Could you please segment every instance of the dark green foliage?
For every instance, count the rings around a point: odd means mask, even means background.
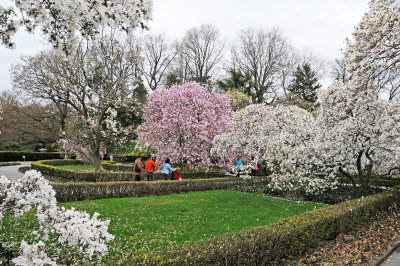
[[[301,66],[302,67],[298,66],[294,75],[294,79],[293,79],[291,84],[288,89],[291,92],[298,96],[302,99],[309,102],[315,102],[317,99],[317,90],[322,86],[318,83],[318,79],[315,72],[311,70],[310,64],[306,63]]]
[[[19,168],[18,167],[18,171],[22,173],[26,173],[24,172],[31,170],[31,167],[29,166],[23,166]]]
[[[239,186],[234,188],[235,191],[264,194],[266,195],[275,196],[292,200],[301,201],[307,201],[318,202],[328,204],[335,204],[350,200],[356,199],[365,196],[373,195],[381,192],[384,190],[381,188],[370,188],[366,191],[359,190],[355,190],[350,186],[340,186],[336,189],[327,191],[319,195],[313,195],[307,194],[303,191],[299,190],[298,191],[280,192],[274,192],[269,188],[267,184],[252,184],[254,185]]]
[[[12,151],[0,151],[0,162],[19,161],[24,161],[23,157],[21,156],[25,156],[25,161],[34,161],[43,160],[58,159],[62,158],[67,154],[63,152],[34,152]],[[70,155],[72,154],[68,154],[66,155]]]
[[[387,187],[391,187],[395,186],[400,185],[400,178],[393,178],[387,177],[389,178],[381,178],[373,180],[371,185]],[[345,177],[341,177],[339,180],[339,182],[347,184],[352,184],[351,180],[350,179]],[[356,183],[359,184],[359,180],[357,179],[355,179]]]
[[[178,84],[178,85],[182,84],[182,82],[180,78],[179,78],[177,74],[173,73],[171,73],[166,76],[166,85],[165,83],[166,88],[169,88],[173,86]]]
[[[147,252],[140,252],[132,253],[131,256],[115,257],[107,263],[111,264],[130,265],[134,264],[157,265],[270,265],[279,264],[282,259],[300,254],[309,249],[316,246],[321,241],[335,238],[338,234],[350,231],[370,219],[374,215],[381,211],[385,211],[395,203],[400,201],[399,194],[393,193],[383,193],[376,195],[345,202],[322,209],[309,212],[282,220],[268,226],[254,228],[213,238],[209,240],[188,244],[176,249],[163,249]]]
[[[240,92],[241,92],[250,96],[252,96],[251,91],[251,75],[247,73],[243,73],[239,70],[231,69],[228,70],[230,77],[224,80],[218,80],[216,83],[218,87],[224,91],[226,91],[229,89],[236,89]]]
[[[56,197],[58,202],[64,202],[97,199],[135,197],[175,194],[197,191],[218,190],[231,190],[233,187],[241,185],[265,182],[265,178],[257,178],[249,180],[245,180],[240,178],[211,178],[209,179],[189,179],[177,181],[167,180],[169,181],[153,181],[131,182],[103,182],[91,183],[87,182],[83,183],[61,183],[51,184],[56,192]]]

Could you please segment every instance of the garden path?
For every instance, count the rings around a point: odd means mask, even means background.
[[[21,162],[21,165],[2,166],[0,168],[0,176],[5,176],[11,181],[16,181],[22,177],[23,175],[23,173],[19,172],[18,169],[23,166],[30,166],[30,163],[32,162]]]
[[[398,246],[397,244],[397,249],[385,260],[383,264],[380,265],[385,266],[399,266],[400,264],[400,242]]]

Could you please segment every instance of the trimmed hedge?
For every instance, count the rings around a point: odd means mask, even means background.
[[[133,170],[133,165],[117,165],[113,162],[103,161],[102,165],[104,169],[112,172],[79,171],[76,170],[60,169],[55,166],[64,165],[72,165],[83,164],[78,160],[63,160],[48,160],[33,162],[31,165],[32,169],[38,170],[43,174],[48,176],[67,181],[96,182],[126,181],[131,181],[134,179]],[[212,171],[207,172],[186,172],[182,173],[183,179],[198,179],[222,177],[226,176],[224,172]],[[154,173],[154,180],[162,180],[164,176],[160,173]],[[145,173],[143,173],[141,178],[145,178]]]
[[[0,162],[0,167],[3,166],[8,166],[21,165],[21,163],[19,162]]]
[[[24,160],[21,156],[25,156],[25,161],[35,161],[44,160],[59,159],[63,158],[66,153],[62,152],[34,152],[12,151],[0,151],[0,162],[18,161],[22,161]]]
[[[260,183],[265,182],[265,178],[258,177],[253,179],[229,178],[221,178],[203,179],[174,181],[170,180],[166,181],[158,181],[126,182],[122,182],[72,183],[57,183],[51,184],[56,192],[56,197],[58,202],[65,202],[86,200],[114,198],[151,196],[158,195],[163,195],[183,193],[198,191],[217,190],[228,190],[239,185]]]
[[[367,221],[374,215],[381,211],[385,211],[396,202],[400,202],[400,193],[382,193],[375,195],[350,201],[305,213],[301,215],[281,220],[268,226],[254,228],[213,238],[208,240],[191,243],[172,249],[161,249],[150,251],[140,251],[120,258],[116,257],[110,259],[106,264],[133,265],[139,264],[143,265],[272,265],[279,264],[285,258],[298,255],[315,246],[321,241],[335,238],[338,234],[346,232]]]
[[[376,186],[391,187],[395,186],[400,185],[400,178],[389,178],[385,179],[379,179],[375,180],[370,184]],[[342,176],[339,180],[339,182],[347,184],[352,184],[351,180],[347,178],[343,177]],[[357,179],[356,182],[358,185]]]
[[[72,165],[83,164],[78,160],[45,160],[43,161],[32,162],[31,167],[33,169],[40,171],[43,175],[57,178],[62,180],[71,181],[97,182],[123,181],[128,181],[133,180],[134,177],[133,172],[106,172],[84,171],[80,171],[64,169],[57,168],[56,166],[65,165]]]

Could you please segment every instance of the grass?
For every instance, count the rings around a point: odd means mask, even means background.
[[[87,165],[63,165],[59,166],[56,166],[56,168],[64,169],[69,170],[87,171],[94,171],[95,168],[93,166]]]
[[[149,250],[154,248],[180,245],[190,241],[196,241],[231,232],[236,232],[251,227],[267,225],[284,218],[326,206],[322,204],[309,202],[297,202],[263,195],[230,191],[207,191],[154,197],[95,200],[61,204],[67,208],[74,207],[78,210],[83,210],[92,214],[96,212],[101,214],[101,219],[111,219],[109,232],[115,235],[115,239],[109,246],[109,252],[107,257],[121,255],[141,249]],[[12,221],[5,218],[0,224],[0,242],[7,242],[11,239],[19,241],[25,237],[30,237],[28,232],[34,230],[35,224],[32,215],[27,215],[21,219]]]

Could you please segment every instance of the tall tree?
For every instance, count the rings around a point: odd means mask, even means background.
[[[251,97],[251,75],[248,73],[243,73],[239,70],[231,69],[229,69],[229,77],[223,80],[218,80],[216,83],[217,85],[221,90],[226,91],[230,89],[235,89],[242,93],[246,94]]]
[[[91,43],[88,47],[80,46],[72,56],[67,57],[59,52],[41,53],[38,58],[32,57],[32,62],[39,62],[41,58],[45,62],[52,62],[34,71],[35,75],[17,75],[23,80],[16,80],[16,84],[20,84],[20,90],[30,91],[29,82],[41,83],[36,88],[35,96],[51,99],[52,95],[57,95],[57,101],[68,106],[71,120],[65,128],[65,134],[76,151],[82,155],[88,163],[95,166],[97,170],[101,170],[99,155],[100,147],[111,138],[123,137],[135,127],[134,119],[130,119],[131,123],[128,127],[121,118],[129,114],[125,110],[140,110],[134,107],[139,99],[135,92],[139,85],[135,66],[138,57],[128,44],[118,42],[111,36],[105,36],[100,39]],[[27,69],[33,68],[33,64],[28,64]],[[139,116],[137,112],[132,115]],[[48,86],[54,84],[57,86]]]
[[[188,72],[190,80],[206,84],[210,81],[213,71],[222,58],[224,47],[224,43],[223,43],[218,30],[212,24],[204,24],[197,28],[188,29],[179,45],[179,49],[180,57],[177,59],[182,61],[179,62]]]
[[[321,88],[321,84],[318,83],[318,79],[315,72],[311,70],[310,64],[306,63],[301,66],[298,66],[295,73],[294,72],[294,77],[290,86],[288,90],[293,93],[297,95],[302,99],[309,102],[314,102],[318,99],[317,93],[317,89]]]
[[[251,81],[252,87],[250,93],[254,103],[259,103],[270,104],[275,100],[278,94],[279,86],[281,62],[286,58],[288,46],[286,40],[278,29],[273,29],[268,31],[262,30],[248,29],[240,32],[239,37],[238,44],[232,48],[231,52],[232,58],[232,68],[243,73],[249,73],[251,76]]]
[[[400,35],[400,2],[396,0],[371,0],[369,4],[369,10],[364,15],[362,19],[355,29],[352,35],[353,38],[347,40],[347,47],[345,51],[345,62],[347,70],[354,76],[362,81],[371,82],[379,74],[390,69],[399,69],[400,65],[400,47],[399,43]]]
[[[143,46],[143,63],[141,64],[142,68],[141,69],[143,73],[144,79],[148,88],[153,91],[157,90],[163,83],[166,75],[165,74],[168,68],[170,68],[172,63],[176,56],[178,51],[174,46],[170,44],[165,35],[148,35],[144,37]]]

